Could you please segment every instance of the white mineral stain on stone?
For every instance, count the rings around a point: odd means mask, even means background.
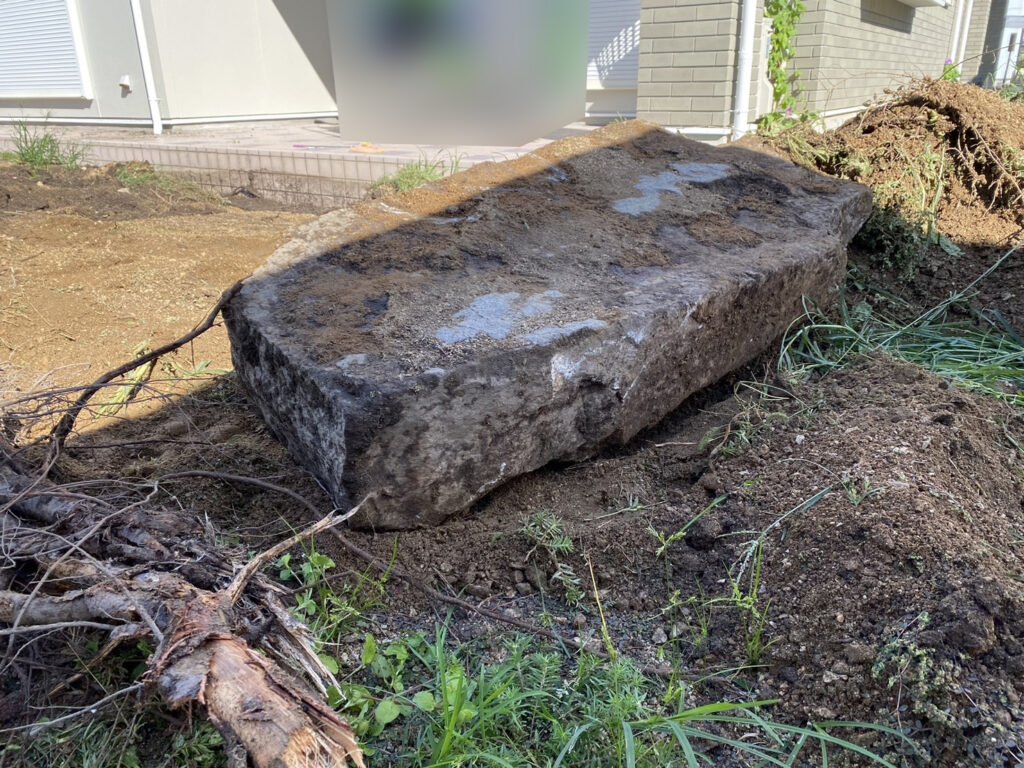
[[[606,327],[607,323],[593,318],[570,323],[560,326],[549,326],[538,330],[526,335],[525,339],[530,343],[539,346],[549,344],[555,341],[572,335],[583,330],[596,330]]]
[[[706,184],[728,177],[731,165],[716,163],[677,163],[672,166],[674,170],[642,177],[635,187],[642,196],[615,201],[612,206],[616,211],[634,216],[654,212],[660,205],[660,193],[669,192],[681,195],[679,183]]]
[[[731,165],[719,163],[679,163],[672,165],[683,181],[700,184],[706,184],[726,178],[731,170]]]
[[[488,481],[481,485],[477,492],[478,494],[482,495],[502,482],[505,478],[508,465],[507,462],[502,462],[500,467],[498,476],[492,480]]]
[[[551,377],[553,394],[558,392],[564,387],[567,380],[571,380],[578,372],[583,362],[584,358],[574,360],[562,354],[554,354],[551,359]]]
[[[453,344],[472,339],[482,334],[497,340],[504,340],[521,320],[538,316],[549,312],[553,309],[551,300],[564,297],[559,291],[550,290],[543,293],[530,296],[522,300],[520,294],[515,292],[488,294],[475,299],[469,307],[456,313],[453,319],[459,321],[458,325],[440,329],[435,336],[443,343]]]
[[[350,354],[340,360],[336,363],[337,367],[347,372],[352,366],[357,366],[366,365],[367,361],[367,356],[364,352],[359,354]]]
[[[646,337],[645,331],[640,330],[628,330],[625,335],[633,342],[638,345],[642,343]]]
[[[430,222],[438,225],[453,224],[465,221],[468,222],[474,222],[479,220],[479,215],[475,214],[463,217],[452,217],[448,218],[440,217],[431,217],[429,220]]]

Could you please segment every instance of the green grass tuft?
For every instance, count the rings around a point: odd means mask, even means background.
[[[35,129],[22,122],[14,124],[14,150],[13,154],[14,160],[29,167],[34,171],[38,171],[57,166],[70,170],[76,169],[82,165],[86,153],[83,147],[70,143],[63,142],[53,133],[44,129]]]
[[[368,191],[370,197],[381,197],[393,194],[401,194],[442,179],[459,171],[460,162],[457,158],[449,166],[440,160],[432,162],[425,159],[404,166],[392,176],[388,175],[382,177],[371,184]]]
[[[842,317],[834,322],[815,306],[805,303],[805,315],[793,325],[783,341],[778,367],[802,375],[821,373],[840,368],[865,355],[883,354],[918,365],[959,386],[981,392],[1024,408],[1024,341],[997,312],[973,312],[974,320],[951,319],[952,310],[965,306],[975,286],[995,272],[1020,246],[1010,250],[967,287],[907,324],[902,324],[878,312],[865,301],[850,309],[843,297],[840,307]]]
[[[736,701],[694,706],[690,689],[683,687],[666,696],[665,683],[648,679],[626,658],[604,661],[586,654],[573,658],[540,646],[533,637],[515,636],[495,648],[494,642],[453,645],[443,625],[431,640],[416,634],[390,643],[388,665],[376,664],[382,652],[374,645],[365,655],[359,684],[348,679],[332,696],[336,706],[352,723],[375,763],[402,766],[512,766],[653,768],[668,765],[713,765],[727,753],[765,765],[800,765],[805,748],[823,754],[846,751],[863,765],[891,765],[878,755],[833,733],[842,729],[857,728],[884,734],[892,741],[909,741],[895,730],[864,723],[820,723],[801,726],[775,722],[766,714],[775,701]],[[401,682],[395,686],[395,659],[401,659]]]

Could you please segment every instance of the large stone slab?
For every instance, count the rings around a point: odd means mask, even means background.
[[[634,121],[564,140],[514,162],[479,166],[428,188],[326,215],[305,229],[248,279],[226,312],[236,369],[271,430],[326,487],[340,507],[376,491],[357,524],[396,529],[436,524],[511,478],[551,462],[585,457],[604,445],[621,444],[665,416],[690,395],[763,352],[800,313],[802,296],[827,302],[844,275],[846,245],[869,213],[872,198],[867,188],[814,175],[779,159],[738,148],[713,149]]]

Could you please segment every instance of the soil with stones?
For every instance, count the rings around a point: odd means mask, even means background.
[[[535,618],[546,612],[564,634],[594,643],[601,636],[589,567],[617,648],[642,662],[677,661],[697,675],[749,665],[743,613],[730,605],[730,571],[746,590],[759,565],[757,604],[766,614],[761,665],[714,679],[698,692],[701,702],[727,696],[779,697],[773,716],[794,721],[838,718],[880,722],[904,729],[922,749],[917,754],[879,736],[862,743],[911,765],[1016,766],[1024,757],[1024,452],[1024,420],[1009,407],[958,389],[916,367],[870,358],[826,378],[803,383],[780,380],[766,359],[702,393],[625,449],[572,465],[548,467],[496,490],[469,512],[431,530],[384,535],[346,532],[350,539],[385,559],[392,557],[439,589],[478,600],[511,617]],[[43,211],[0,217],[3,277],[29,293],[23,308],[5,297],[0,329],[20,381],[29,383],[63,365],[90,366],[70,377],[82,382],[127,356],[141,339],[168,340],[193,324],[221,290],[261,261],[299,217],[266,213],[181,214],[134,223]],[[231,375],[193,375],[173,397],[93,421],[69,442],[60,470],[71,479],[151,480],[177,470],[200,468],[257,477],[288,487],[328,512],[328,497],[266,432]],[[254,488],[193,477],[164,486],[179,505],[209,517],[229,541],[256,551],[309,521],[307,512],[286,498]],[[956,262],[935,252],[935,273],[905,284],[882,269],[873,274],[882,285],[927,305],[979,275],[1019,227],[1001,210],[975,212],[963,235],[946,229],[965,253]],[[413,627],[429,631],[445,611],[415,590],[392,581],[374,619],[378,638]],[[561,559],[577,575],[584,595],[580,606],[567,605],[564,584],[553,578],[557,566],[522,533],[524,522],[541,511],[559,518],[576,550]],[[1024,318],[1020,262],[1007,263],[979,298],[1008,318]],[[196,358],[227,368],[226,338],[219,330],[198,340]],[[468,638],[508,628],[456,611],[452,637]],[[324,536],[316,545],[357,574],[366,568]],[[71,705],[97,698],[86,679],[75,686]],[[362,639],[354,637],[338,658],[356,663]],[[742,381],[766,381],[773,398],[764,399]],[[162,244],[147,257],[136,252],[143,236]],[[189,261],[155,273],[170,255]],[[658,557],[660,540],[686,528]]]

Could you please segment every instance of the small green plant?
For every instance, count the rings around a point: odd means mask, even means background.
[[[728,577],[732,594],[726,599],[741,615],[744,645],[747,663],[752,666],[758,666],[766,650],[777,641],[777,637],[769,642],[764,635],[768,626],[768,617],[771,600],[762,603],[760,595],[763,549],[763,540],[758,543],[746,590],[741,584],[739,578]]]
[[[951,58],[947,58],[944,64],[944,68],[940,80],[955,82],[960,82],[961,76],[961,72],[958,66],[956,66]]]
[[[711,503],[695,516],[678,531],[666,537],[664,534],[658,531],[652,526],[648,526],[648,532],[658,541],[659,546],[655,553],[656,558],[667,556],[667,551],[671,546],[679,541],[684,539],[689,530],[701,519],[708,513],[720,505],[728,498],[725,494],[714,499]]]
[[[162,180],[154,168],[147,163],[132,162],[119,165],[114,172],[115,177],[125,187],[132,189],[147,185],[158,185]]]
[[[75,144],[62,142],[55,134],[47,130],[34,128],[23,122],[14,123],[14,159],[30,168],[35,172],[56,166],[71,170],[80,167],[86,155],[84,148]]]
[[[156,360],[152,360],[129,372],[125,377],[125,383],[116,389],[112,395],[96,408],[97,414],[105,416],[113,416],[127,410],[128,406],[138,395],[150,378],[156,364]],[[133,357],[138,358],[144,356],[149,350],[149,342],[141,342],[133,351]]]
[[[447,176],[458,173],[460,166],[460,158],[455,158],[449,165],[440,160],[430,161],[424,158],[416,162],[403,166],[393,175],[385,175],[373,182],[370,186],[368,192],[371,197],[381,197],[393,194],[401,194],[439,180]]]
[[[735,386],[736,399],[741,399],[748,404],[725,425],[712,428],[697,443],[700,450],[709,452],[711,456],[731,457],[744,453],[756,445],[771,433],[777,424],[785,423],[793,419],[809,419],[820,407],[821,403],[807,403],[795,397],[793,393],[780,387],[756,381],[743,381]],[[793,401],[799,406],[792,410]]]
[[[108,173],[129,191],[140,193],[146,192],[163,200],[168,199],[210,204],[226,202],[213,192],[205,189],[193,181],[168,173],[160,171],[147,162],[130,162],[115,164],[109,168]]]
[[[191,768],[218,768],[226,763],[224,751],[224,738],[209,721],[203,721],[190,731],[177,733],[172,738],[171,747],[166,764],[170,768],[174,766],[187,766]]]
[[[696,584],[697,594],[682,600],[680,590],[674,591],[670,597],[668,605],[661,611],[666,614],[675,622],[685,624],[689,633],[691,642],[695,649],[699,651],[706,649],[710,636],[712,617],[712,604],[699,580]]]
[[[282,556],[277,564],[279,578],[284,582],[298,581],[293,612],[298,619],[308,626],[317,641],[317,652],[327,669],[336,675],[339,667],[337,660],[327,652],[327,648],[356,625],[366,611],[381,601],[388,576],[386,572],[379,580],[370,576],[370,570],[358,575],[355,583],[346,583],[336,588],[331,573],[337,566],[332,558],[316,550],[315,545],[310,542],[298,560],[290,553]],[[397,549],[392,556],[397,557]]]
[[[187,381],[198,379],[224,376],[231,372],[227,369],[214,368],[211,360],[202,361],[197,364],[186,365],[181,363],[175,358],[171,357],[163,359],[162,368],[170,378]]]
[[[871,481],[869,477],[861,477],[859,484],[856,478],[844,474],[840,479],[841,484],[845,491],[848,499],[852,505],[856,507],[861,505],[864,501],[885,492],[886,488],[883,486],[872,486]]]
[[[853,244],[868,256],[873,264],[896,274],[901,281],[908,282],[915,277],[926,249],[926,241],[922,231],[922,221],[910,221],[898,205],[875,205],[866,222],[854,237]]]
[[[889,633],[889,637],[880,649],[872,668],[872,676],[877,680],[885,679],[889,689],[899,688],[900,700],[909,701],[914,712],[938,723],[952,723],[951,718],[945,707],[955,679],[949,663],[936,660],[933,649],[920,646],[918,638],[930,623],[930,616],[926,611],[899,622]]]
[[[1011,102],[1019,102],[1024,101],[1024,62],[1020,62],[1015,68],[1013,74],[998,91],[999,95],[1005,100]]]
[[[524,523],[520,530],[521,535],[525,536],[533,545],[526,557],[529,562],[538,551],[543,551],[552,570],[549,582],[558,584],[562,588],[566,603],[574,607],[582,606],[584,594],[580,579],[571,566],[562,559],[574,551],[573,541],[564,533],[561,521],[548,511],[540,511],[529,517]]]

